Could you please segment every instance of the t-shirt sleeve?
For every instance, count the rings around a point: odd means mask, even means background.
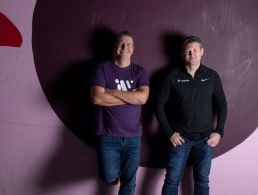
[[[138,84],[137,82],[138,87],[143,86],[149,86],[149,78],[148,73],[143,69],[145,68],[141,68],[141,70],[139,75]]]
[[[91,87],[98,86],[104,87],[105,89],[106,85],[106,81],[104,69],[104,65],[102,64],[99,65],[98,64],[94,72],[93,73],[91,80]]]

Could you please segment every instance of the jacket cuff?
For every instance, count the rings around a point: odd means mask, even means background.
[[[217,126],[213,132],[215,132],[221,135],[222,138],[224,135],[224,130],[218,127]]]

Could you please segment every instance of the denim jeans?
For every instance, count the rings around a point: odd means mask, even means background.
[[[178,195],[178,187],[183,175],[185,166],[187,161],[189,157],[193,166],[194,190],[194,195],[209,195],[209,177],[211,164],[212,154],[213,148],[207,145],[207,139],[195,140],[190,140],[184,137],[185,142],[183,145],[174,147],[172,144],[170,145],[169,152],[168,164],[166,169],[167,173],[166,172],[165,180],[162,191],[162,195]]]
[[[97,151],[98,161],[98,166],[100,178],[104,181],[111,184],[120,179],[120,184],[119,195],[133,195],[135,191],[136,183],[136,174],[140,159],[140,153],[141,137],[137,136],[138,137],[118,137],[98,136],[98,147]]]

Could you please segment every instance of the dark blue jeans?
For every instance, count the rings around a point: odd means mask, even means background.
[[[166,172],[165,180],[162,191],[162,195],[178,195],[178,187],[183,175],[185,166],[187,161],[189,157],[193,166],[194,188],[194,195],[209,195],[209,177],[211,164],[212,154],[213,148],[207,145],[207,139],[195,140],[190,140],[184,137],[185,142],[183,145],[175,147],[171,144],[169,151],[169,155],[168,164],[166,169],[167,173]]]
[[[138,137],[118,137],[98,136],[98,147],[97,151],[98,159],[98,165],[100,178],[104,181],[111,184],[120,179],[120,184],[119,195],[133,195],[135,191],[136,183],[136,174],[140,159],[140,153],[141,137],[137,136]]]

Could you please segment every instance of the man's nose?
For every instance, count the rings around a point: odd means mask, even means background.
[[[125,47],[125,44],[122,44],[121,46],[121,50],[122,48],[124,51]]]

